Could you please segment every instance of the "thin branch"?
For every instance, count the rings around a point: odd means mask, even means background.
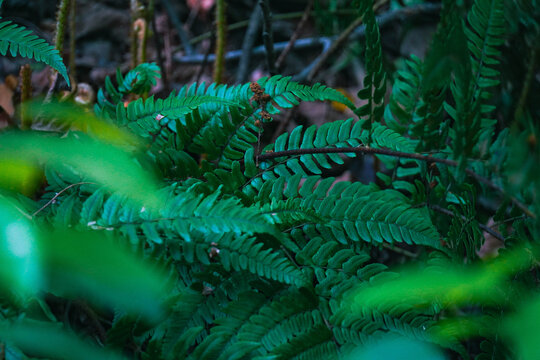
[[[176,30],[182,45],[186,54],[190,55],[194,54],[194,51],[186,31],[185,31],[182,23],[176,14],[176,12],[169,0],[161,0],[163,4],[172,23]]]
[[[259,0],[259,4],[262,10],[263,16],[263,38],[265,49],[267,66],[268,70],[271,75],[275,75],[277,73],[276,71],[274,59],[274,46],[273,42],[272,21],[272,14],[269,7],[268,0]]]
[[[276,61],[275,64],[276,69],[280,69],[285,59],[288,54],[293,48],[296,41],[300,35],[300,31],[302,30],[310,16],[314,1],[315,0],[310,0],[298,25],[295,31],[291,37],[287,45],[283,50]]]
[[[384,155],[423,161],[429,163],[438,163],[453,167],[458,167],[459,162],[449,159],[440,158],[414,153],[409,153],[382,148],[375,148],[363,146],[357,147],[348,147],[332,148],[328,147],[305,149],[297,149],[282,151],[265,153],[258,156],[257,161],[264,161],[283,157],[298,156],[310,154],[350,153],[361,154]],[[508,195],[502,188],[486,178],[476,173],[470,169],[465,169],[465,172],[470,176],[493,189],[509,199],[526,214],[530,217],[536,219],[536,215],[529,210],[522,202],[513,196]]]
[[[247,81],[247,77],[253,48],[257,34],[259,29],[262,16],[262,12],[258,6],[255,7],[250,17],[249,24],[243,41],[242,48],[242,56],[239,63],[236,78],[236,83],[242,83]]]
[[[505,241],[504,237],[498,232],[487,226],[483,224],[479,223],[479,227],[484,231],[488,233],[499,240],[504,243]],[[440,213],[451,217],[455,217],[456,215],[451,211],[437,205],[429,205],[429,209],[430,208]],[[460,215],[461,220],[469,220],[464,215]]]
[[[159,33],[158,32],[156,21],[156,16],[155,11],[151,11],[152,17],[153,17],[151,23],[152,28],[154,45],[156,50],[158,64],[161,70],[161,78],[162,76],[164,90],[168,92],[169,90],[169,84],[167,74],[164,63],[162,50],[162,46]]]
[[[87,184],[97,184],[93,182],[78,182],[80,183],[75,183],[70,185],[63,189],[59,192],[44,205],[42,207],[32,214],[32,217],[34,217],[39,213],[49,206],[51,204],[63,193],[73,187],[76,186]]]
[[[393,21],[401,21],[418,16],[424,16],[437,15],[441,8],[440,4],[433,4],[428,3],[399,9],[395,11],[389,12],[377,17],[378,22],[380,27],[384,27]],[[300,50],[314,48],[323,46],[334,41],[337,37],[318,37],[298,39],[293,46],[294,50]],[[183,56],[180,54],[174,54],[174,61],[184,64],[198,64],[202,62],[204,58],[202,54],[187,56]],[[348,39],[353,40],[357,40],[365,36],[365,26],[359,26]],[[242,50],[233,50],[225,54],[225,60],[229,61],[241,58],[242,54]],[[258,46],[253,49],[252,56],[264,56],[266,52],[265,46]],[[289,42],[280,42],[273,45],[275,51],[283,51],[287,46]],[[210,53],[208,61],[214,61],[215,55]]]
[[[276,20],[289,20],[299,18],[303,15],[303,12],[293,12],[291,13],[279,14],[272,16]],[[226,27],[227,32],[240,29],[249,26],[250,19],[244,20],[231,24]],[[211,38],[212,34],[210,30],[206,32],[194,37],[190,41],[192,45],[202,42],[204,40]],[[174,51],[177,51],[176,47]]]
[[[517,121],[523,114],[532,81],[533,81],[535,72],[537,59],[538,47],[532,46],[531,53],[526,75],[524,81],[524,83],[514,115],[514,121]]]
[[[361,25],[363,18],[362,16],[354,20],[332,43],[329,49],[323,52],[316,60],[310,71],[307,76],[307,80],[311,81],[319,71],[329,57],[337,50],[342,47],[356,28]]]
[[[402,255],[413,258],[417,258],[418,256],[418,254],[412,252],[402,248],[398,247],[393,244],[391,244],[384,242],[383,241],[382,246],[387,249],[395,252]]]

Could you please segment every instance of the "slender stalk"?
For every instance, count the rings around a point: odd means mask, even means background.
[[[130,33],[130,44],[131,64],[131,68],[135,68],[139,63],[138,58],[139,58],[138,41],[138,36],[140,29],[140,22],[138,21],[140,13],[140,5],[138,0],[131,0],[130,3],[131,20]]]
[[[82,185],[87,184],[97,184],[93,182],[80,182],[78,183],[70,184],[70,185],[63,189],[59,192],[44,205],[39,209],[32,214],[32,217],[34,217],[46,208],[51,204],[63,193],[73,187]]]
[[[69,46],[70,52],[69,63],[70,77],[72,78],[72,82],[75,83],[76,81],[76,0],[71,0],[70,8],[69,21]]]
[[[268,70],[271,75],[275,75],[277,73],[276,71],[274,59],[273,36],[272,27],[272,14],[269,5],[268,0],[259,0],[259,4],[261,7],[263,15],[263,39],[266,52],[266,59]]]
[[[54,45],[61,57],[64,49],[65,29],[71,0],[61,0],[58,8],[56,20],[54,41]],[[49,81],[49,88],[48,93],[52,93],[56,85],[58,77],[57,71],[51,68],[51,75]]]
[[[226,18],[225,13],[226,11],[225,6],[226,8],[225,0],[217,0],[216,5],[216,45],[214,65],[213,81],[216,83],[221,83],[223,75],[225,59],[225,52],[226,30]]]
[[[21,87],[21,105],[20,109],[21,125],[21,130],[26,130],[30,129],[32,124],[32,120],[27,111],[25,103],[31,99],[32,95],[31,76],[32,72],[31,68],[29,64],[26,64],[21,67],[20,71]]]
[[[523,114],[531,84],[534,78],[536,67],[538,48],[538,46],[532,46],[531,53],[526,75],[524,80],[524,84],[520,95],[519,100],[514,113],[514,121],[518,120]]]
[[[184,28],[182,23],[177,15],[175,10],[169,0],[161,0],[162,3],[167,11],[167,14],[173,25],[176,30],[183,48],[186,54],[190,55],[194,54],[194,51],[187,34]]]
[[[484,231],[490,234],[497,239],[504,243],[505,239],[504,238],[500,233],[485,225],[478,223],[479,227]],[[429,205],[429,209],[430,208],[440,213],[451,217],[455,217],[456,215],[451,211],[437,205]],[[460,215],[461,220],[467,220],[466,216]]]
[[[152,28],[153,38],[154,45],[156,49],[157,57],[158,64],[161,70],[161,74],[163,82],[163,86],[165,91],[169,91],[169,85],[167,73],[167,68],[166,70],[163,57],[162,46],[161,40],[158,32],[156,21],[156,16],[154,10],[152,6],[152,13],[151,11],[152,16],[151,23]]]
[[[69,11],[71,0],[61,0],[60,3],[57,15],[56,24],[56,28],[54,42],[55,48],[62,54],[64,47],[65,29],[68,16],[68,9]]]
[[[301,30],[302,30],[310,16],[314,1],[315,0],[310,0],[298,25],[287,45],[283,50],[276,61],[275,64],[276,69],[280,69],[285,59],[288,54],[292,49],[297,39],[299,38]]]
[[[241,83],[246,82],[250,63],[251,56],[257,33],[259,29],[262,16],[262,12],[258,6],[256,6],[251,14],[249,24],[243,41],[242,48],[242,56],[239,63],[236,78],[236,83]]]
[[[341,47],[342,47],[349,37],[357,27],[361,25],[363,18],[362,16],[354,20],[338,37],[335,41],[333,41],[329,49],[323,53],[318,57],[317,62],[313,66],[307,77],[308,82],[312,80],[330,56]]]

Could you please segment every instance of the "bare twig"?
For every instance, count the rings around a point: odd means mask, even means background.
[[[186,54],[190,55],[194,54],[194,50],[191,44],[187,33],[184,29],[182,23],[176,14],[175,10],[169,0],[161,0],[163,4],[172,23],[176,30],[182,45]]]
[[[279,124],[274,133],[270,142],[270,143],[274,143],[278,136],[281,135],[290,122],[291,120],[296,114],[298,110],[298,107],[294,107],[288,111],[285,117]]]
[[[76,22],[76,0],[71,0],[69,12],[69,46],[70,52],[69,63],[70,77],[74,80],[72,80],[75,84],[76,80]]]
[[[514,121],[518,120],[523,114],[526,102],[529,92],[532,81],[533,81],[536,67],[538,48],[537,46],[532,46],[531,53],[528,67],[521,93],[519,99],[518,103],[515,110],[514,117]]]
[[[161,75],[163,82],[164,90],[167,91],[169,90],[169,86],[167,74],[164,63],[161,42],[160,37],[158,33],[156,21],[156,16],[155,11],[152,11],[152,19],[151,24],[152,28],[154,45],[156,49],[157,58],[158,64],[161,70]]]
[[[484,231],[490,234],[499,240],[504,243],[505,240],[503,236],[498,232],[487,226],[483,224],[479,223],[479,227]],[[448,216],[455,217],[456,215],[451,211],[437,205],[429,205],[429,209],[430,208],[440,213]],[[468,220],[464,215],[460,215],[461,220]]]
[[[402,248],[398,247],[393,244],[389,244],[385,242],[383,242],[382,245],[384,247],[389,250],[390,250],[402,255],[413,258],[417,258],[418,256],[418,254],[414,253]]]
[[[75,183],[70,185],[63,189],[59,192],[44,205],[39,209],[32,214],[32,217],[34,217],[42,211],[51,204],[63,193],[73,187],[76,186],[87,184],[97,184],[93,182],[78,182],[80,183]]]
[[[196,84],[198,85],[206,67],[209,61],[209,57],[210,53],[211,50],[214,45],[214,37],[211,37],[212,40],[206,51],[204,55],[204,58],[200,65],[196,78]]]
[[[409,153],[382,148],[375,148],[363,146],[351,147],[329,148],[331,147],[305,149],[298,149],[266,153],[262,154],[257,157],[258,161],[263,161],[283,157],[299,156],[307,154],[351,153],[360,154],[371,154],[386,155],[400,158],[404,158],[422,161],[429,163],[438,163],[453,167],[458,167],[459,163],[451,159],[437,158],[416,153]],[[466,173],[478,181],[488,186],[511,200],[513,204],[520,208],[526,214],[530,217],[536,219],[536,214],[532,213],[522,202],[515,197],[507,194],[504,189],[470,169],[465,169]]]
[[[381,28],[394,21],[400,21],[417,16],[426,16],[438,14],[441,8],[440,4],[433,4],[427,3],[400,9],[384,14],[376,18]],[[338,37],[315,37],[313,38],[303,38],[296,41],[293,47],[294,50],[300,50],[319,47],[330,43]],[[179,63],[190,64],[200,64],[204,59],[204,55],[201,54],[189,56],[183,56],[180,54],[174,54],[174,60]],[[359,26],[348,39],[357,40],[365,36],[365,26]],[[225,60],[229,61],[241,58],[242,54],[242,50],[233,50],[225,54]],[[258,46],[253,49],[252,56],[264,56],[266,52],[265,46]],[[280,42],[274,44],[274,51],[283,51],[287,46],[289,42]],[[208,61],[214,61],[215,55],[210,53]]]
[[[268,70],[271,75],[275,75],[277,73],[276,71],[274,59],[274,46],[273,42],[272,21],[272,14],[269,7],[268,0],[259,0],[259,4],[261,7],[263,15],[263,39],[266,52],[266,59]]]
[[[332,43],[329,49],[323,52],[316,60],[310,71],[307,76],[307,80],[310,81],[312,80],[329,57],[347,41],[349,37],[356,28],[362,23],[363,17],[359,17],[353,21]]]
[[[236,83],[241,83],[246,82],[250,63],[251,56],[257,33],[259,29],[262,16],[262,12],[257,5],[253,10],[253,11],[250,17],[249,24],[243,41],[242,48],[242,56],[239,63],[236,78]]]
[[[286,57],[293,47],[300,34],[301,31],[305,25],[310,16],[313,5],[314,0],[310,0],[298,25],[295,31],[291,37],[288,44],[283,50],[276,61],[275,66],[278,70],[282,65]]]

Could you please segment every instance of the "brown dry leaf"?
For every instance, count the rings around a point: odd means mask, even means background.
[[[0,83],[0,105],[9,116],[12,117],[15,111],[13,100],[14,91],[9,86],[4,83]]]

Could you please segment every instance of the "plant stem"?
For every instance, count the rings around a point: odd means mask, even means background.
[[[361,16],[356,19],[338,36],[336,40],[332,42],[331,46],[317,58],[317,62],[313,66],[307,77],[307,81],[312,81],[315,76],[318,72],[322,66],[331,55],[344,44],[355,29],[362,24],[363,16]]]
[[[195,52],[194,51],[187,34],[184,28],[182,23],[178,17],[173,6],[172,5],[169,0],[161,0],[162,3],[167,11],[167,14],[173,25],[176,30],[183,48],[186,54],[191,55]]]
[[[272,14],[269,7],[268,0],[259,0],[259,4],[261,7],[263,14],[263,39],[266,52],[266,59],[268,70],[271,76],[277,73],[276,71],[274,59],[273,36],[272,27]]]
[[[485,225],[479,223],[478,226],[484,231],[490,234],[497,239],[504,243],[505,239],[504,238],[500,233]],[[451,217],[455,217],[456,215],[451,211],[437,205],[429,205],[429,209],[430,208],[440,213]],[[460,214],[460,218],[463,220],[468,220],[465,216],[461,215]]]
[[[226,29],[226,18],[225,14],[226,8],[225,0],[217,0],[216,5],[216,48],[215,52],[213,80],[216,83],[222,83],[223,71],[224,71],[225,53]]]
[[[276,61],[275,64],[276,69],[280,69],[285,59],[288,54],[292,49],[297,39],[299,38],[300,32],[302,30],[310,16],[314,1],[315,0],[310,0],[298,25],[295,31],[291,37],[288,44],[283,50]]]
[[[20,109],[21,127],[22,130],[27,130],[31,128],[32,123],[32,119],[27,112],[26,105],[25,103],[31,99],[32,93],[31,76],[32,72],[31,68],[29,64],[26,64],[21,67],[20,71],[21,87],[21,105]]]
[[[236,78],[236,83],[242,83],[246,81],[250,63],[253,48],[258,30],[259,30],[262,13],[260,8],[256,6],[251,14],[249,24],[243,41],[242,48],[242,56],[239,63]]]
[[[68,11],[70,6],[70,0],[61,0],[60,3],[57,15],[55,36],[54,43],[56,49],[62,54],[64,48],[65,28],[68,15]]]
[[[68,15],[68,11],[70,6],[70,0],[61,0],[58,8],[56,20],[54,41],[54,45],[61,57],[64,49],[65,28]],[[49,88],[48,93],[52,94],[56,85],[58,76],[56,70],[52,69],[51,74],[49,81]]]
[[[520,95],[519,100],[514,113],[514,121],[517,121],[523,114],[531,84],[533,80],[536,67],[538,47],[534,45],[531,50],[531,53],[526,75],[524,80],[524,84]]]
[[[51,204],[63,193],[73,187],[86,184],[97,184],[93,182],[78,182],[80,183],[75,183],[70,185],[63,189],[59,192],[44,205],[39,209],[32,214],[32,217],[34,217],[46,208]]]
[[[76,0],[71,0],[70,8],[69,21],[69,46],[70,52],[69,63],[70,77],[72,78],[72,82],[76,84]]]

